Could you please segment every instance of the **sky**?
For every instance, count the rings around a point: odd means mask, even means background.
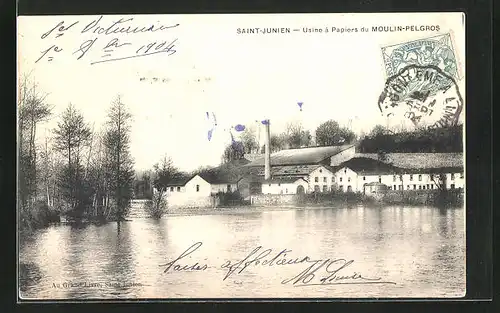
[[[271,133],[281,133],[288,122],[301,122],[311,133],[323,122],[332,119],[345,126],[350,125],[355,132],[368,132],[377,124],[387,125],[388,121],[381,115],[377,103],[387,77],[380,47],[447,33],[452,33],[460,64],[465,64],[464,29],[461,13],[397,14],[328,14],[232,15],[145,15],[129,16],[107,15],[99,20],[99,16],[24,16],[18,18],[18,74],[29,74],[48,95],[46,101],[53,106],[53,119],[40,126],[39,137],[50,135],[65,108],[71,103],[83,114],[87,122],[96,130],[103,125],[109,105],[119,94],[132,114],[130,149],[137,169],[148,169],[167,154],[180,169],[192,170],[202,166],[219,165],[224,147],[231,141],[229,129],[237,124],[258,128],[262,119],[271,119]],[[361,27],[402,25],[440,25],[440,31],[397,32],[360,32]],[[173,26],[156,32],[107,34],[103,31],[122,18],[122,27]],[[301,29],[290,34],[238,34],[237,29],[255,28],[286,27]],[[103,60],[141,55],[150,46],[149,51],[160,51],[173,42],[173,46],[169,52],[91,64]],[[207,112],[216,118],[217,124],[209,141],[207,133],[213,126],[212,120],[207,118]],[[358,32],[331,32],[332,28],[358,28]],[[83,57],[79,47],[95,39]],[[303,28],[321,28],[323,33],[304,33]]]

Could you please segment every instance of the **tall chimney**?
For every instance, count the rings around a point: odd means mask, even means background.
[[[271,160],[270,156],[271,152],[270,143],[270,121],[266,119],[265,128],[265,180],[269,180],[271,177]]]

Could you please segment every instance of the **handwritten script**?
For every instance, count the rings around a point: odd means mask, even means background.
[[[354,260],[339,258],[315,259],[309,256],[293,257],[289,257],[293,250],[288,249],[284,249],[276,251],[258,246],[252,250],[244,257],[239,260],[226,260],[219,268],[223,269],[225,273],[222,279],[223,281],[231,277],[242,273],[252,267],[272,267],[276,268],[285,266],[302,265],[301,270],[289,277],[282,280],[280,284],[287,285],[292,285],[296,287],[314,286],[335,285],[388,284],[395,285],[395,282],[385,281],[378,277],[370,277],[354,271],[349,271],[349,267],[353,266]],[[164,273],[173,272],[202,272],[218,266],[209,266],[207,263],[198,261],[186,263],[188,258],[192,259],[202,246],[203,242],[196,242],[174,259],[159,266],[163,268]]]
[[[40,52],[40,57],[34,62],[37,63],[43,60],[50,62],[55,58],[62,53],[68,52],[78,60],[82,60],[86,58],[90,51],[95,51],[101,56],[90,61],[91,65],[102,63],[149,56],[159,54],[173,55],[177,52],[176,47],[178,43],[178,38],[168,38],[168,31],[177,28],[179,24],[164,25],[159,23],[155,23],[147,25],[140,25],[136,24],[133,17],[127,18],[122,18],[112,21],[104,21],[102,15],[100,17],[89,22],[83,22],[79,20],[68,21],[63,20],[44,31],[40,38],[45,41],[50,41],[46,49]],[[73,46],[66,44],[60,44],[57,39],[67,34],[76,34],[84,37],[84,40]],[[155,34],[156,39],[148,41],[141,41],[141,37],[135,39],[134,34]]]

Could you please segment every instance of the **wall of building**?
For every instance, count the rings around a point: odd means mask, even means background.
[[[335,155],[330,158],[330,165],[332,166],[336,166],[343,162],[344,162],[354,157],[356,152],[355,147],[355,146],[352,147],[347,149]]]
[[[319,189],[319,193],[324,191],[324,186],[326,186],[326,190],[327,192],[331,191],[331,188],[334,183],[334,173],[333,173],[324,167],[320,167],[315,170],[309,174],[308,179],[309,185],[308,183],[307,194]]]
[[[227,183],[225,184],[212,184],[211,187],[211,192],[214,194],[220,192],[233,192],[237,190],[238,190],[237,184],[236,183],[232,183],[232,184]],[[228,191],[228,187],[229,185],[229,189]]]
[[[250,201],[251,205],[260,206],[268,206],[289,205],[296,205],[299,201],[299,195],[288,194],[261,194],[259,195],[250,195]]]
[[[185,192],[185,187],[183,186],[169,186],[171,187],[167,187],[166,193],[168,194],[172,193]],[[156,189],[154,189],[154,193],[156,193]]]
[[[368,175],[358,174],[358,179],[356,183],[357,188],[356,186],[357,191],[361,192],[364,190],[364,186],[366,183],[379,182],[388,186],[392,183],[393,177],[393,175]]]
[[[464,189],[465,187],[465,178],[464,173],[450,173],[446,174],[446,188],[449,189],[456,189],[460,188]]]
[[[350,169],[345,167],[335,173],[334,178],[334,183],[336,187],[336,191],[346,192],[350,190],[350,191],[355,192],[362,192],[362,187],[364,183],[360,185],[358,179],[358,174]]]
[[[209,183],[199,176],[195,176],[189,181],[185,184],[184,193],[189,194],[196,197],[205,196],[210,196],[212,191],[211,186]]]
[[[211,185],[199,176],[195,176],[183,186],[174,186],[167,188],[167,192],[165,194],[169,209],[208,207],[213,207],[216,200],[211,195],[212,190]]]
[[[438,179],[437,175],[421,173],[413,173],[415,174],[393,175],[367,175],[365,176],[359,175],[359,181],[358,185],[362,186],[366,183],[379,181],[379,176],[381,179],[381,183],[382,183],[388,186],[389,190],[429,190],[439,189],[438,185],[443,183]],[[452,189],[452,183],[455,189],[464,188],[465,184],[465,179],[461,173],[454,173],[453,178],[451,173],[447,173],[445,184],[447,189]],[[364,176],[366,180],[362,180]]]
[[[173,193],[167,196],[167,205],[169,210],[180,210],[186,208],[205,208],[214,207],[217,205],[217,201],[216,197],[199,195],[194,195],[190,193]]]
[[[274,183],[270,184],[264,183],[262,185],[262,193],[265,194],[296,194],[298,186],[303,186],[305,192],[307,192],[308,188],[308,183],[302,179],[298,179],[296,182],[292,183]]]

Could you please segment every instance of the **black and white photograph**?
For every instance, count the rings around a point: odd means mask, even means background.
[[[65,15],[21,16],[17,18],[17,163],[17,289],[20,302],[29,300],[201,299],[296,298],[461,298],[466,295],[465,120],[465,14],[458,12],[419,13]]]

